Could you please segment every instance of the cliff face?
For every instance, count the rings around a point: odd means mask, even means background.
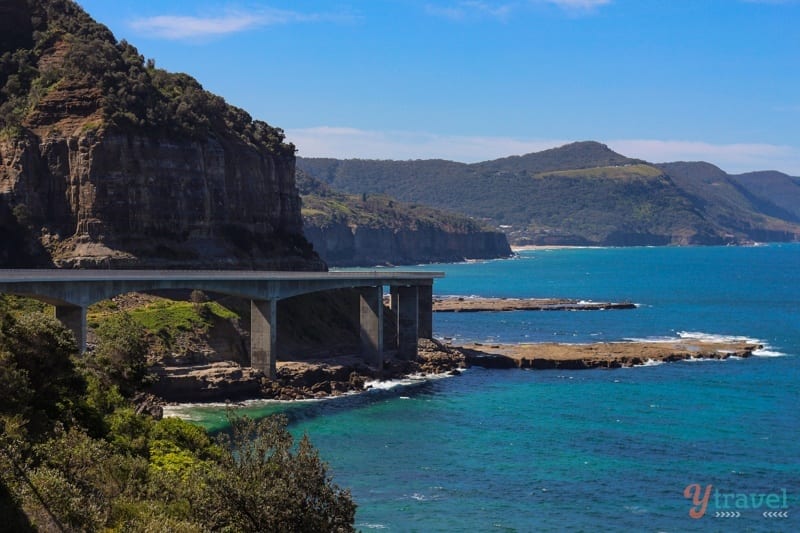
[[[433,226],[421,226],[403,229],[360,227],[351,227],[345,223],[334,223],[322,227],[307,223],[305,232],[315,249],[331,266],[368,266],[380,264],[413,264],[433,262],[453,262],[468,259],[486,259],[510,256],[511,252],[504,234],[490,231],[480,231],[465,233],[449,232]]]
[[[298,195],[294,185],[294,158],[280,157],[232,139],[178,140],[136,132],[79,130],[39,136],[32,131],[23,139],[0,141],[0,195],[17,213],[23,212],[58,267],[121,266],[151,266],[207,268],[322,268],[303,239]]]
[[[225,103],[186,75],[170,74],[146,63],[130,44],[117,42],[106,28],[94,22],[71,0],[43,0],[37,3],[15,2],[4,13],[3,28],[12,20],[26,21],[12,34],[4,34],[0,42],[10,59],[0,70],[0,216],[3,226],[0,241],[0,265],[78,267],[248,268],[321,270],[326,267],[303,237],[299,195],[294,180],[295,163],[294,146],[284,143],[282,132]],[[11,248],[27,250],[15,255]]]

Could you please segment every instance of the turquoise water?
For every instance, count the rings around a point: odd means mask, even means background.
[[[633,338],[670,338],[687,334],[748,337],[766,344],[761,356],[743,360],[684,362],[628,369],[579,371],[470,370],[459,376],[329,401],[250,407],[250,414],[287,411],[295,434],[308,433],[330,466],[337,484],[351,488],[358,505],[357,528],[367,531],[542,531],[567,529],[581,531],[800,531],[800,284],[800,244],[751,247],[594,249],[572,249],[524,252],[516,259],[464,264],[423,266],[420,270],[444,270],[448,277],[436,283],[435,294],[554,297],[637,302],[640,308],[628,311],[435,314],[435,335],[464,340],[512,342],[584,342]],[[711,485],[705,513],[700,519],[689,518],[693,502],[683,496],[689,484]],[[190,414],[210,427],[219,427],[220,409],[191,409]],[[765,518],[763,512],[788,512],[788,518]],[[718,517],[714,514],[738,512],[740,517]]]

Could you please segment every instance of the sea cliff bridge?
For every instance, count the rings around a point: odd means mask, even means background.
[[[380,368],[383,363],[384,348],[396,350],[399,356],[410,359],[416,356],[418,338],[432,338],[432,288],[434,279],[444,277],[443,273],[433,272],[364,271],[360,272],[207,271],[147,270],[40,270],[14,269],[0,271],[0,293],[31,297],[54,306],[56,317],[73,332],[81,352],[86,349],[87,309],[93,303],[131,292],[154,292],[178,289],[198,290],[218,293],[250,300],[251,312],[250,354],[252,367],[274,378],[276,369],[277,304],[279,300],[310,293],[348,288],[358,289],[360,296],[360,335],[363,354],[370,363]],[[384,346],[383,323],[383,295],[385,285],[390,288],[391,308],[397,315],[397,346]]]

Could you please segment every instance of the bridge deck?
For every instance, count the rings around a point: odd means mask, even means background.
[[[251,365],[264,371],[271,377],[275,375],[277,301],[302,294],[346,288],[358,288],[361,292],[361,333],[363,350],[375,365],[382,365],[383,341],[383,286],[390,286],[392,307],[398,314],[397,328],[398,352],[405,357],[415,357],[418,337],[432,337],[432,287],[434,279],[445,277],[442,272],[415,272],[390,270],[315,272],[205,270],[74,270],[52,269],[0,269],[0,292],[28,296],[55,305],[57,317],[72,330],[81,350],[85,349],[87,307],[96,302],[130,292],[143,292],[173,289],[195,289],[226,294],[251,300]]]

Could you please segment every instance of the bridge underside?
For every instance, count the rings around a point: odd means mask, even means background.
[[[365,272],[355,273],[310,273],[204,272],[200,271],[155,273],[138,271],[15,271],[0,271],[0,292],[32,297],[54,305],[57,317],[73,332],[81,352],[86,349],[87,309],[92,303],[130,292],[152,292],[174,289],[196,289],[249,299],[251,312],[250,365],[274,379],[276,373],[277,349],[278,301],[298,295],[344,288],[358,289],[359,338],[365,362],[377,368],[382,368],[385,351],[395,351],[400,358],[416,359],[418,338],[432,338],[432,280],[443,275],[438,273]],[[392,310],[397,318],[389,335],[384,335],[384,314],[383,293],[388,285]],[[386,338],[392,339],[392,346],[386,346]]]

